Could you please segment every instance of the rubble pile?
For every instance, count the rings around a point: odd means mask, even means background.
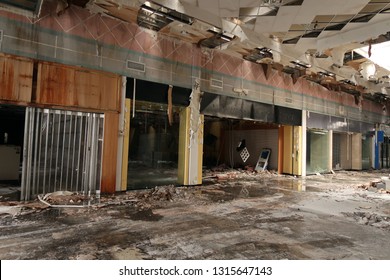
[[[139,199],[141,199],[147,201],[173,201],[173,198],[177,193],[175,186],[171,185],[168,186],[156,187],[146,192],[140,192],[135,196]]]
[[[384,229],[390,230],[390,217],[377,214],[378,213],[362,212],[355,212],[346,216],[352,216],[358,223]]]
[[[380,193],[385,194],[390,194],[390,190],[387,190],[386,187],[384,180],[386,180],[384,176],[382,179],[376,179],[368,183],[362,184],[357,187],[368,191]]]
[[[242,168],[236,169],[229,168],[225,164],[217,167],[206,170],[203,171],[204,175],[203,179],[215,179],[218,181],[223,181],[244,178],[252,178],[254,179],[259,178],[279,176],[284,176],[277,173],[276,171],[272,170],[256,171],[254,166],[248,165]]]

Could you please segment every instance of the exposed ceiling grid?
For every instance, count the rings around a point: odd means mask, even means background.
[[[291,25],[294,20],[300,11],[300,6],[284,6],[279,8],[275,23],[274,24],[272,32],[282,32],[289,31]]]
[[[175,38],[200,45],[207,48],[216,48],[227,54],[246,59],[255,57],[252,62],[257,63],[263,61],[262,54],[256,53],[263,48],[270,49],[272,53],[271,57],[264,57],[267,62],[271,61],[278,70],[281,65],[287,68],[292,60],[298,60],[313,65],[307,70],[314,74],[323,71],[333,72],[338,80],[354,78],[360,86],[367,88],[367,92],[385,92],[384,88],[388,88],[390,93],[390,83],[383,85],[378,82],[383,72],[379,66],[375,78],[369,81],[362,79],[359,70],[363,62],[370,61],[365,58],[358,62],[349,60],[344,64],[345,56],[356,48],[367,46],[372,39],[378,43],[390,40],[390,0],[243,0],[96,0],[88,2],[88,9],[93,13],[102,13],[129,22],[142,23],[142,27],[149,28]],[[123,16],[131,10],[133,16]],[[72,5],[78,5],[76,1],[72,1]]]

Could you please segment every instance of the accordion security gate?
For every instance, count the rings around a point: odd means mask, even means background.
[[[27,108],[25,118],[25,135],[24,139],[21,196],[21,200],[29,200],[37,195],[59,191],[68,191],[81,193],[88,196],[100,190],[104,116],[103,114],[66,111],[49,109]]]

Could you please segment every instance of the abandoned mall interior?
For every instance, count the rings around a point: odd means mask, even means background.
[[[37,195],[62,190],[82,192],[86,194],[108,193],[168,184],[201,185],[203,169],[224,165],[229,168],[252,166],[257,170],[273,170],[280,174],[303,176],[340,170],[364,170],[390,168],[389,98],[390,84],[388,61],[381,54],[390,40],[388,21],[389,1],[368,0],[348,1],[341,6],[315,1],[278,0],[274,1],[136,1],[76,0],[72,1],[30,0],[1,1],[0,6],[0,180],[20,184],[22,200],[29,200]]]
[[[231,0],[0,0],[0,229],[0,258],[102,259],[139,257],[145,259],[314,258],[389,259],[390,203],[390,0]],[[66,201],[97,206],[85,218],[53,206],[47,197],[55,193],[74,195]],[[41,238],[59,250],[33,245]],[[98,241],[84,248],[86,232]],[[96,223],[96,233],[88,225],[87,220]],[[275,241],[259,239],[263,236],[273,236]],[[138,234],[124,235],[125,229]],[[360,187],[351,191],[352,182]],[[118,199],[117,208],[110,208]],[[123,242],[114,246],[114,239]],[[185,234],[191,227],[193,235]]]

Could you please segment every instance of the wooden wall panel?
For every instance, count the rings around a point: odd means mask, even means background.
[[[105,113],[104,134],[103,152],[102,171],[101,191],[104,193],[114,193],[116,189],[116,178],[117,158],[118,144],[119,122],[119,113],[114,113],[109,112]]]
[[[30,102],[32,93],[33,67],[33,61],[27,59],[19,58],[11,57],[13,56],[0,55],[0,100],[4,100],[20,102]]]
[[[74,83],[74,78],[75,72],[72,68],[60,67],[56,67],[52,65],[40,63],[38,67],[38,78],[37,93],[36,102],[39,104],[68,105],[74,104],[74,92],[75,88]]]
[[[120,111],[120,76],[114,74],[96,71],[73,67],[49,63],[41,62],[38,68],[37,103],[41,104],[90,109],[102,111]]]

